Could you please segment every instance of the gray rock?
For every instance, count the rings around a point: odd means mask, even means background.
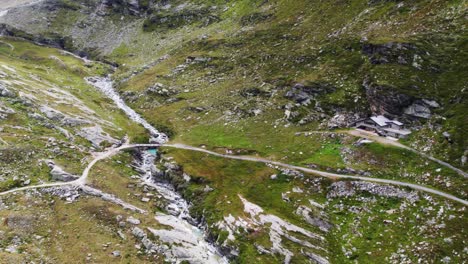
[[[7,87],[2,84],[0,84],[0,97],[7,97],[12,98],[16,97],[16,94],[8,89]]]
[[[416,117],[423,118],[427,119],[431,117],[431,111],[429,107],[422,103],[416,102],[409,106],[410,107],[405,108],[404,113],[411,116]]]
[[[72,181],[78,179],[78,177],[69,173],[64,171],[63,169],[56,165],[53,161],[49,160],[47,160],[46,163],[49,167],[51,169],[50,174],[52,176],[52,180],[57,181],[62,181],[67,182]]]
[[[432,108],[438,108],[440,107],[439,103],[438,103],[434,100],[422,99],[423,103],[428,106]]]
[[[400,92],[395,88],[389,86],[379,85],[374,83],[369,79],[365,79],[363,83],[366,92],[366,96],[368,101],[370,105],[371,111],[374,113],[392,116],[399,116],[404,113],[404,109],[410,106],[414,102],[414,98],[408,95],[404,94]]]
[[[112,254],[113,257],[120,257],[121,254],[120,251],[113,251]]]
[[[385,197],[390,197],[406,199],[412,202],[419,200],[419,197],[416,191],[411,192],[405,191],[399,188],[387,185],[382,185],[368,182],[352,181],[340,181],[332,184],[326,198],[352,197],[356,195],[360,192],[367,192],[371,194],[380,196]]]
[[[132,229],[132,233],[135,237],[139,239],[143,239],[145,236],[146,238],[146,236],[145,232],[141,229],[137,227],[135,227]]]
[[[127,217],[127,222],[128,222],[135,225],[139,225],[141,222],[140,220],[135,218],[131,216],[128,218]]]
[[[64,119],[65,117],[65,115],[59,111],[54,109],[47,106],[41,106],[39,109],[47,118],[53,121],[60,121]]]
[[[284,96],[285,97],[293,100],[297,103],[308,105],[310,101],[318,95],[326,93],[332,92],[336,89],[332,85],[325,83],[320,83],[311,83],[306,85],[299,83],[295,84]]]

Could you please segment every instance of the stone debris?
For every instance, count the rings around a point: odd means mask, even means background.
[[[240,195],[239,196],[244,205],[244,211],[250,215],[249,220],[235,220],[235,218],[231,216],[225,219],[226,226],[230,228],[234,233],[241,226],[250,229],[264,228],[265,226],[269,226],[269,234],[272,245],[271,249],[262,248],[262,252],[269,251],[276,254],[282,254],[285,258],[283,263],[290,263],[293,256],[294,256],[291,251],[284,247],[281,239],[285,238],[304,247],[317,251],[328,252],[320,245],[326,241],[324,237],[313,233],[298,226],[292,224],[274,215],[269,214],[265,214],[263,208],[248,201]],[[328,259],[315,255],[316,258],[322,261],[318,263],[328,263]],[[300,239],[294,236],[295,232],[307,238],[307,240]]]
[[[368,192],[372,194],[384,197],[392,197],[397,198],[406,199],[413,203],[419,200],[418,192],[413,191],[411,192],[405,191],[399,188],[387,185],[382,185],[374,183],[357,181],[340,181],[332,184],[326,198],[350,197],[358,194],[358,192]]]
[[[318,227],[321,230],[328,233],[333,226],[327,220],[322,212],[322,210],[320,216],[314,216],[314,213],[312,209],[306,206],[299,206],[296,211],[296,214],[302,216],[305,221],[311,225]]]
[[[60,197],[60,198],[65,200],[69,202],[72,202],[76,200],[80,197],[80,192],[78,187],[76,186],[71,185],[67,185],[65,186],[46,188],[40,189],[41,192]]]
[[[120,141],[112,137],[107,133],[103,131],[102,127],[98,125],[94,125],[96,126],[81,128],[78,132],[77,130],[77,135],[78,135],[86,139],[92,143],[94,147],[100,147],[102,142],[107,142],[111,144],[116,144]]]

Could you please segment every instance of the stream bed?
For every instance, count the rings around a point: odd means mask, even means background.
[[[177,192],[171,184],[157,179],[157,169],[155,165],[156,157],[156,153],[149,151],[140,151],[140,159],[136,160],[134,168],[140,173],[142,183],[153,188],[167,201],[165,208],[168,213],[157,213],[154,218],[161,224],[172,227],[172,229],[155,229],[147,228],[162,244],[171,245],[162,252],[168,261],[176,263],[186,260],[192,263],[207,264],[228,263],[227,259],[220,254],[215,246],[206,241],[204,229],[198,225],[194,219],[189,215],[189,203]],[[165,144],[168,140],[168,136],[160,132],[131,108],[130,108],[113,88],[112,80],[108,77],[104,78],[100,77],[90,77],[85,80],[98,89],[113,101],[129,118],[145,127],[151,135],[150,143]]]

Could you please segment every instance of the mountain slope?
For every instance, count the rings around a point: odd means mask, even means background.
[[[0,15],[0,32],[72,52],[88,59],[81,59],[60,51],[9,38],[0,39],[0,61],[5,95],[2,99],[3,130],[0,135],[4,142],[5,171],[17,170],[0,183],[3,190],[48,179],[51,173],[44,162],[39,169],[35,164],[50,156],[67,171],[78,175],[84,166],[81,160],[129,135],[131,142],[145,142],[149,137],[142,128],[131,122],[106,99],[84,81],[84,77],[112,74],[116,89],[123,99],[157,129],[166,133],[173,142],[198,146],[220,153],[255,156],[325,171],[397,180],[432,187],[467,200],[466,178],[456,172],[411,151],[374,142],[369,144],[345,132],[355,120],[374,114],[383,114],[401,121],[414,132],[402,143],[466,171],[467,90],[466,1],[421,0],[411,1],[350,0],[318,1],[176,0],[172,1],[140,0],[45,0],[33,5],[12,8]],[[109,245],[100,253],[100,244],[122,242],[120,261],[163,261],[164,253],[152,255],[150,243],[163,246],[171,237],[158,238],[157,234],[165,233],[164,221],[159,214],[176,214],[172,202],[183,198],[189,201],[191,218],[207,230],[208,241],[233,263],[350,263],[356,261],[363,263],[464,262],[466,211],[462,205],[437,197],[403,188],[353,181],[335,180],[245,161],[233,161],[185,150],[162,148],[156,153],[163,155],[152,169],[153,177],[163,179],[179,193],[176,199],[161,194],[139,181],[145,151],[125,152],[97,165],[91,174],[90,185],[152,212],[147,215],[124,212],[114,205],[107,212],[99,199],[84,196],[72,204],[73,208],[85,208],[90,221],[103,227],[102,236],[93,240],[89,250],[97,262],[115,260]],[[135,217],[142,220],[143,235],[130,224],[120,226],[122,215]],[[44,200],[54,200],[59,209],[49,215],[73,212],[53,195],[46,194]],[[16,228],[4,226],[9,238],[2,247],[6,248],[15,243]],[[53,249],[42,253],[63,261],[60,244],[55,243]],[[48,142],[49,137],[58,138],[62,153],[56,155]],[[17,195],[6,200],[9,207],[27,202]],[[75,143],[67,145],[63,128],[75,137]],[[94,145],[83,131],[100,135]],[[28,106],[18,99],[33,95],[33,104]],[[74,231],[67,229],[62,241],[66,243]],[[13,178],[14,173],[31,174],[36,176]],[[74,245],[84,245],[83,237],[77,237]],[[83,223],[73,217],[74,230]],[[75,254],[78,246],[62,251]],[[40,116],[51,125],[47,126],[35,116]],[[7,209],[2,217],[6,218],[13,213]],[[84,263],[87,256],[77,256]],[[183,259],[183,249],[177,259]]]

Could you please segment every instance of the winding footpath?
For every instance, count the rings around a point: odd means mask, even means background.
[[[435,158],[427,154],[414,149],[400,143],[394,140],[379,136],[377,134],[362,130],[358,129],[352,129],[354,130],[349,130],[344,133],[354,136],[363,138],[367,138],[377,142],[385,145],[389,145],[404,149],[426,158],[439,164],[454,171],[463,177],[468,178],[468,173],[465,172],[441,160]]]
[[[367,177],[355,175],[348,175],[333,173],[302,167],[258,157],[246,156],[240,156],[223,154],[192,146],[181,144],[126,144],[119,147],[111,149],[105,152],[97,153],[92,161],[88,165],[83,172],[79,179],[69,182],[48,183],[39,185],[17,188],[0,193],[0,196],[27,190],[40,188],[55,187],[70,185],[81,186],[85,186],[90,171],[95,164],[100,161],[111,157],[126,149],[141,148],[147,148],[164,147],[187,150],[205,153],[211,155],[228,159],[240,160],[270,164],[285,168],[301,171],[312,174],[333,179],[349,179],[380,183],[412,188],[412,189],[437,195],[468,206],[468,201],[459,198],[453,195],[421,185],[393,180]]]

